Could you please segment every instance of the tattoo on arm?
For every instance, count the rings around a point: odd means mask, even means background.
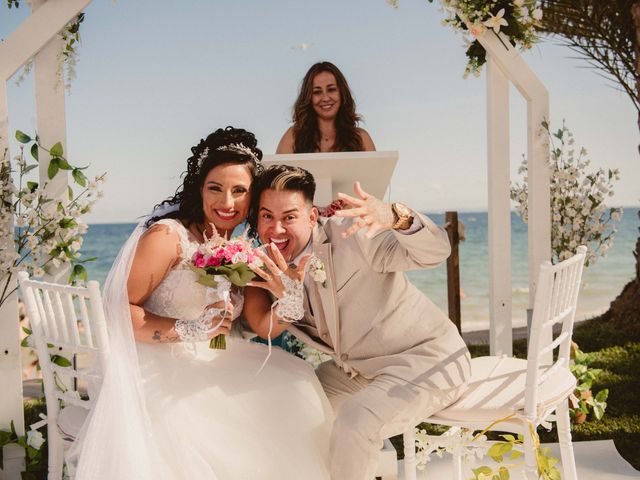
[[[178,335],[172,335],[172,336],[164,334],[159,330],[155,330],[152,337],[153,340],[159,343],[174,343],[179,341],[180,340]]]

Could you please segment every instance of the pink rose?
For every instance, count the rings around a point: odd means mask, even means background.
[[[210,256],[207,258],[206,265],[207,266],[219,266],[221,262],[220,263],[220,259],[215,257],[216,256]]]
[[[204,267],[205,264],[204,255],[198,252],[195,256],[194,259],[194,263],[195,267],[200,268]]]

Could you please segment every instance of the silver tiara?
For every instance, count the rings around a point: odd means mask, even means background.
[[[255,162],[258,162],[258,159],[252,150],[248,147],[241,143],[233,143],[228,145],[224,145],[217,148],[218,151],[227,151],[244,154],[252,157]]]
[[[204,149],[198,157],[197,160],[197,168],[199,171],[204,161],[208,156],[209,152],[209,147],[205,147]]]

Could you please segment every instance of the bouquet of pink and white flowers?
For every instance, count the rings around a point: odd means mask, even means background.
[[[205,242],[201,244],[192,256],[192,269],[198,276],[197,283],[216,289],[222,298],[229,298],[229,289],[231,284],[243,287],[256,276],[249,266],[259,267],[263,264],[257,254],[251,242],[247,237],[246,232],[240,237],[236,237],[229,240],[219,235],[215,229],[212,238],[205,238]],[[225,335],[220,334],[213,338],[210,344],[210,348],[226,349]]]

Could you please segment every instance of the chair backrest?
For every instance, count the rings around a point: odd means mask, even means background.
[[[54,422],[57,418],[61,399],[65,405],[71,404],[88,409],[92,407],[97,389],[101,383],[109,352],[109,346],[103,307],[98,282],[92,281],[88,282],[87,287],[78,287],[31,280],[26,272],[19,272],[18,278],[42,372],[49,421]],[[77,388],[81,385],[87,385],[89,396],[81,395]],[[73,365],[69,366],[60,357],[68,359]]]
[[[586,246],[580,246],[574,256],[555,265],[547,262],[541,265],[536,290],[531,328],[528,348],[525,399],[525,416],[534,418],[542,413],[538,411],[538,390],[541,384],[560,369],[569,367],[573,327],[581,279],[587,250]],[[555,338],[551,330],[557,324],[561,324],[561,331]],[[557,358],[553,362],[553,352],[558,349]]]

